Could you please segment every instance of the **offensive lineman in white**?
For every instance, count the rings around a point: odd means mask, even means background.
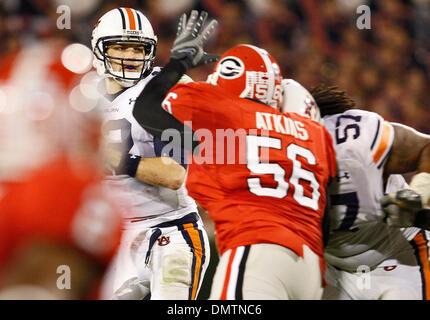
[[[422,206],[428,205],[428,193],[424,192],[423,183],[429,185],[430,137],[418,133],[412,129],[401,125],[388,123],[375,113],[354,109],[354,102],[341,90],[319,86],[311,90],[323,117],[324,124],[334,139],[338,168],[338,174],[330,186],[331,209],[330,213],[331,223],[329,240],[324,252],[327,265],[326,277],[329,284],[324,292],[323,299],[425,299],[430,297],[428,246],[428,232],[414,226],[413,221],[406,224],[398,224],[398,217],[386,216],[381,207],[380,200],[385,193],[392,193],[408,187],[403,178],[397,174],[418,170],[409,187],[416,190],[423,197]],[[285,104],[284,111],[302,112],[296,106]]]
[[[210,258],[209,242],[194,200],[188,196],[184,184],[186,170],[178,157],[175,161],[162,152],[164,144],[145,131],[132,116],[132,111],[135,100],[149,80],[160,71],[160,67],[153,67],[157,41],[150,23],[140,11],[129,8],[116,8],[104,14],[98,21],[92,33],[92,46],[95,57],[94,64],[100,76],[104,76],[107,94],[102,104],[105,117],[104,131],[106,138],[106,158],[112,172],[106,179],[106,184],[112,192],[130,194],[134,200],[124,218],[124,233],[118,254],[103,284],[103,299],[160,299],[175,300],[196,299]],[[192,81],[188,78],[180,81]]]

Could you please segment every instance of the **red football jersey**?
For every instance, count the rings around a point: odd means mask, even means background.
[[[289,248],[301,256],[303,243],[307,245],[323,260],[322,221],[326,200],[325,189],[330,176],[335,176],[336,168],[336,159],[331,137],[324,127],[318,123],[302,116],[292,113],[284,114],[266,105],[233,95],[221,88],[207,83],[197,82],[177,85],[170,90],[162,104],[164,109],[170,113],[178,120],[191,126],[196,135],[201,139],[200,156],[194,158],[190,166],[186,184],[190,195],[203,207],[207,210],[215,225],[218,249],[221,254],[234,247],[259,243],[275,243]],[[231,144],[233,138],[237,143]]]
[[[105,194],[100,184],[101,178],[96,172],[94,167],[85,162],[77,162],[72,165],[63,157],[47,164],[31,173],[24,181],[3,185],[0,196],[0,277],[2,277],[2,270],[17,251],[23,249],[34,241],[45,241],[73,247],[97,264],[103,266],[107,266],[118,247],[121,234],[121,213],[110,201]]]

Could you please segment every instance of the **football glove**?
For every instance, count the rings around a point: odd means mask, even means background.
[[[381,202],[382,208],[386,215],[385,220],[389,227],[410,227],[415,226],[416,219],[417,215],[423,208],[421,198],[419,194],[412,190],[408,189],[404,189],[391,194],[385,196],[381,198]]]
[[[184,65],[187,70],[200,65],[218,61],[219,55],[209,54],[204,51],[204,46],[215,31],[218,24],[217,20],[212,20],[203,30],[202,28],[208,15],[208,12],[202,11],[199,16],[199,12],[193,9],[188,20],[185,13],[180,17],[176,37],[171,50],[171,59],[175,59],[180,61]]]

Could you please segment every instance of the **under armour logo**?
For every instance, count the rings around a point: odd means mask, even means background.
[[[159,247],[160,246],[164,246],[170,243],[170,237],[163,236],[157,239]]]
[[[350,179],[349,173],[348,172],[344,172],[344,175],[342,176],[337,175],[336,178],[337,182],[341,182],[339,181],[344,178],[345,179]]]
[[[129,100],[129,104],[131,104],[137,100],[135,99],[130,98]]]

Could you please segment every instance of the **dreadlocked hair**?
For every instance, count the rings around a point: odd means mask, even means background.
[[[335,114],[342,113],[355,107],[355,102],[347,93],[336,86],[327,86],[320,84],[310,89],[310,93],[315,100],[320,110],[321,116],[322,117]]]

